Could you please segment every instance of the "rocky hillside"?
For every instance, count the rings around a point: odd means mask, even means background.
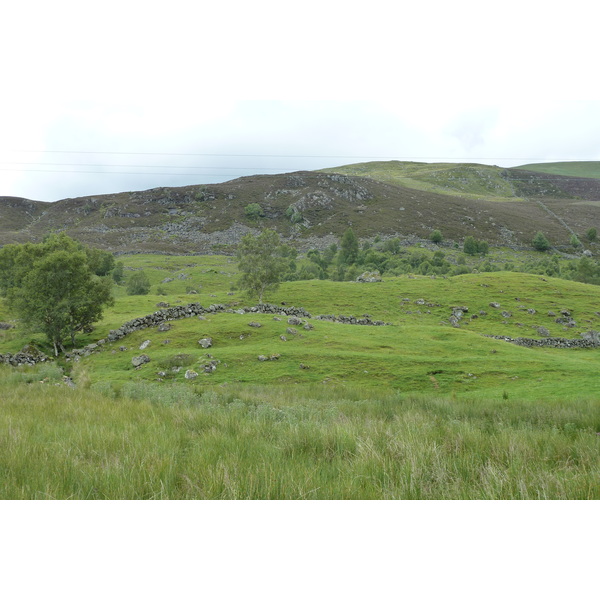
[[[547,174],[478,165],[441,165],[391,162],[347,166],[325,172],[299,172],[276,175],[255,175],[217,184],[155,189],[61,200],[51,204],[18,198],[0,197],[0,244],[40,240],[49,232],[63,231],[84,242],[116,252],[229,252],[244,234],[269,226],[302,249],[326,246],[338,238],[351,225],[360,238],[398,236],[410,242],[426,239],[434,229],[440,229],[446,241],[461,243],[467,234],[486,240],[491,244],[528,248],[535,233],[541,229],[555,246],[567,246],[573,232],[582,237],[587,228],[600,226],[600,180],[553,176],[550,181]],[[248,214],[247,206],[259,204],[260,216]]]

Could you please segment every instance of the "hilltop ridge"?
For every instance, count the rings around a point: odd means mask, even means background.
[[[555,247],[568,246],[572,233],[582,237],[587,229],[597,225],[600,215],[600,179],[543,173],[521,168],[511,169],[471,163],[425,163],[388,161],[353,164],[317,171],[302,171],[273,175],[252,175],[217,184],[154,188],[149,190],[71,198],[49,203],[20,198],[0,197],[0,244],[41,240],[48,232],[64,231],[83,242],[115,252],[149,252],[190,253],[230,252],[244,234],[268,227],[277,230],[281,236],[301,249],[324,246],[339,238],[348,227],[352,227],[360,239],[371,239],[378,235],[399,237],[409,243],[427,240],[433,230],[440,229],[447,242],[460,244],[468,234],[484,239],[491,245],[529,247],[536,231],[543,231]],[[246,212],[246,206],[258,203],[261,216],[253,217]]]

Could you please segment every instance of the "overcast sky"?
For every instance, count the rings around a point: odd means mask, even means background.
[[[46,201],[95,194],[224,181],[244,175],[323,168],[369,160],[469,161],[508,166],[552,160],[600,160],[600,95],[597,81],[595,17],[588,2],[520,2],[485,3],[468,1],[409,3],[374,0],[368,2],[309,0],[288,5],[278,1],[229,2],[177,1],[156,3],[108,0],[95,4],[61,0],[41,2],[22,0],[2,9],[0,123],[0,196],[19,196]]]

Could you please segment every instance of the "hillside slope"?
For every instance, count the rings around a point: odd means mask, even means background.
[[[151,252],[190,253],[230,252],[244,234],[270,226],[300,248],[323,247],[336,241],[350,225],[361,239],[371,239],[377,235],[399,237],[410,243],[426,240],[434,229],[440,229],[446,241],[461,243],[468,234],[486,240],[492,245],[528,247],[537,230],[543,231],[553,245],[567,247],[572,234],[581,235],[600,221],[600,180],[586,179],[584,185],[571,177],[553,176],[550,182],[545,174],[481,165],[432,164],[389,162],[343,166],[325,171],[250,176],[219,184],[167,188],[65,199],[51,204],[12,198],[0,198],[0,244],[40,240],[51,231],[65,231],[76,239],[117,252]],[[262,217],[253,220],[246,215],[245,207],[255,203],[261,205]]]

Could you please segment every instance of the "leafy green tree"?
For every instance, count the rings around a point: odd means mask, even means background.
[[[479,245],[473,236],[466,236],[463,246],[463,252],[469,255],[473,255],[473,256],[477,254],[479,250]]]
[[[252,220],[257,220],[261,217],[264,216],[264,212],[260,204],[256,203],[251,203],[246,206],[244,211],[246,216],[247,217]]]
[[[242,274],[237,285],[250,296],[258,298],[259,303],[262,303],[265,292],[276,290],[289,263],[281,255],[281,245],[279,235],[274,230],[266,229],[260,234],[256,236],[249,234],[243,237],[237,251],[238,267]]]
[[[114,281],[117,285],[121,284],[124,278],[124,266],[123,262],[119,261],[120,262],[117,262],[112,272],[112,277]]]
[[[572,235],[570,239],[570,243],[574,248],[578,248],[581,246],[581,242],[579,240],[576,235]]]
[[[442,234],[440,230],[436,229],[431,233],[430,237],[430,241],[436,244],[438,244],[442,242],[443,238]]]
[[[0,262],[4,267],[8,266],[10,272],[3,274],[2,291],[6,296],[8,303],[16,312],[29,329],[43,332],[53,346],[55,354],[64,349],[64,343],[68,337],[74,346],[76,333],[86,328],[101,318],[104,306],[113,304],[110,279],[97,277],[90,267],[86,253],[77,242],[63,235],[53,237],[40,244],[26,244],[3,248],[0,252]],[[16,256],[19,260],[12,268],[8,265]]]
[[[383,251],[393,254],[398,254],[400,251],[400,241],[397,237],[386,241],[383,246]]]
[[[126,290],[128,295],[146,295],[150,292],[151,284],[149,279],[147,275],[144,271],[139,271],[132,274],[128,279],[126,285]]]
[[[463,253],[475,256],[474,255],[480,254],[485,255],[489,252],[489,245],[487,241],[481,240],[477,240],[471,236],[466,236],[463,247]]]
[[[546,237],[542,232],[538,231],[532,241],[532,244],[535,249],[541,252],[543,252],[549,249],[550,245],[549,241]]]
[[[342,236],[340,253],[339,258],[341,264],[350,265],[355,263],[359,252],[359,241],[352,229],[353,228],[348,228]]]
[[[93,273],[99,276],[105,276],[110,274],[115,268],[115,260],[113,255],[109,252],[100,249],[85,247],[84,249],[86,254],[89,266]]]

